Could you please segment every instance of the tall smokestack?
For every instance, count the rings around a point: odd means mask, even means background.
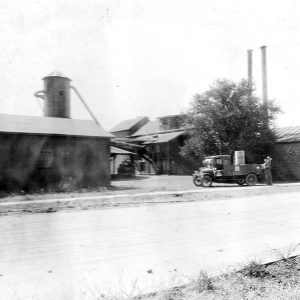
[[[262,84],[263,100],[265,105],[267,106],[268,102],[267,87],[267,63],[266,50],[266,46],[261,46],[262,64]]]
[[[250,90],[249,93],[250,97],[252,94],[252,87],[253,83],[252,66],[252,54],[253,50],[249,49],[248,51],[247,49],[248,57],[248,86]]]
[[[268,103],[267,84],[267,61],[266,50],[266,46],[261,46],[262,64],[262,87],[263,101],[265,109],[266,126],[268,126]]]

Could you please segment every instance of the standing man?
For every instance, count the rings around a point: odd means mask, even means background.
[[[266,160],[265,158],[264,169],[265,181],[267,185],[272,185],[272,181],[271,166],[271,162],[272,160],[270,156],[267,156]]]

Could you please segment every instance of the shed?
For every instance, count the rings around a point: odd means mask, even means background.
[[[76,120],[65,118],[43,117],[0,114],[0,182],[2,189],[15,190],[17,189],[32,190],[43,188],[68,188],[107,185],[110,181],[110,167],[109,160],[110,150],[109,150],[111,134],[107,133],[103,128],[92,121],[86,120]]]
[[[145,146],[146,152],[149,159],[143,169],[149,173],[164,174],[188,174],[191,172],[189,162],[180,156],[180,148],[184,143],[186,137],[185,130],[181,125],[179,120],[183,115],[172,115],[168,116],[164,116],[152,121],[150,121],[129,137],[130,141],[133,143],[137,143]]]

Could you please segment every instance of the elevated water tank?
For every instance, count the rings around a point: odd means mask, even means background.
[[[59,72],[56,71],[43,78],[44,82],[45,100],[44,113],[46,117],[66,118],[70,118],[70,79]]]

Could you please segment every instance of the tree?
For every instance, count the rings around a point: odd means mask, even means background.
[[[273,102],[269,101],[267,110],[261,100],[253,95],[246,80],[242,80],[238,83],[224,79],[218,80],[205,93],[194,95],[189,109],[183,116],[183,125],[187,130],[187,139],[180,152],[183,157],[201,159],[206,155],[231,154],[236,150],[245,150],[248,163],[254,162],[255,160],[260,159],[270,151],[270,147],[274,141],[274,135],[272,131],[272,122],[280,109]]]

